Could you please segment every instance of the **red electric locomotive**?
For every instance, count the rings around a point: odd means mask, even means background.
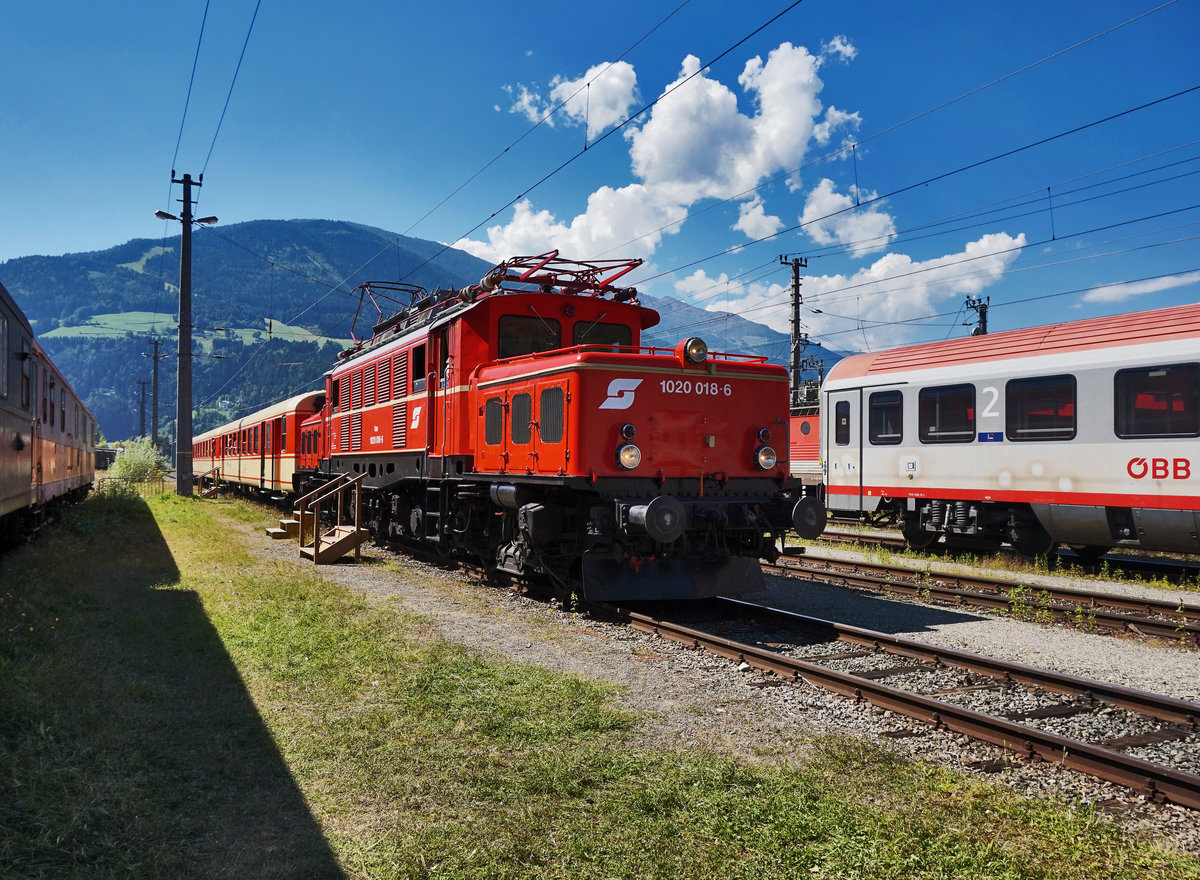
[[[400,284],[363,285],[374,303],[401,290],[412,296],[408,306],[376,324],[371,340],[354,346],[327,376],[326,405],[300,427],[297,481],[314,486],[339,474],[363,475],[363,501],[373,536],[381,542],[415,541],[477,558],[493,570],[517,574],[545,572],[560,586],[591,599],[692,598],[761,588],[760,557],[773,558],[787,529],[794,525],[809,537],[820,501],[807,497],[788,469],[788,372],[762,357],[712,353],[699,338],[684,339],[673,350],[644,346],[641,332],[657,323],[659,314],[637,303],[637,291],[614,283],[642,261],[572,262],[553,253],[515,258],[498,266],[476,287],[432,293]]]

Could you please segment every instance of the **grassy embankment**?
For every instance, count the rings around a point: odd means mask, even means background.
[[[92,498],[41,540],[0,560],[0,877],[436,877],[519,878],[991,878],[1200,877],[1200,862],[1127,837],[1088,812],[1035,804],[943,770],[913,764],[855,741],[822,738],[800,759],[747,764],[716,755],[630,748],[636,718],[622,712],[605,686],[478,654],[434,638],[427,624],[395,603],[375,601],[322,581],[313,569],[257,559],[230,536],[230,517],[261,518],[251,508],[164,496],[148,501]]]

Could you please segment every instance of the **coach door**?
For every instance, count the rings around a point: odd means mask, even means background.
[[[265,479],[267,486],[282,488],[280,482],[282,448],[283,444],[283,418],[279,417],[269,421],[265,426],[267,435],[265,456],[267,460]]]
[[[859,388],[827,392],[823,431],[823,458],[825,463],[827,484],[827,503],[832,511],[862,512],[862,456],[863,420],[862,409],[863,391]]]

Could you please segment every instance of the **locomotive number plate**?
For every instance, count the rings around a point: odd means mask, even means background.
[[[688,380],[666,379],[660,381],[660,390],[666,394],[675,394],[716,397],[731,397],[733,391],[731,383],[724,383],[707,380]]]

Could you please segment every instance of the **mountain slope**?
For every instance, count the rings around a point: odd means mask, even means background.
[[[368,335],[379,314],[353,290],[366,281],[402,279],[429,289],[462,287],[477,283],[491,267],[487,262],[440,244],[350,222],[320,220],[262,221],[196,230],[193,235],[193,382],[197,433],[289,394],[317,386],[350,336],[357,311],[356,337]],[[160,240],[138,239],[98,252],[16,258],[0,264],[0,278],[26,312],[40,340],[93,411],[105,435],[116,440],[138,435],[140,428],[142,382],[152,379],[151,339],[161,339],[159,373],[160,432],[169,435],[174,406],[176,318],[180,236]],[[685,336],[702,335],[713,350],[762,354],[781,364],[789,358],[788,337],[736,315],[702,310],[673,299],[641,296],[642,303],[660,312],[661,323],[646,333],[646,343],[670,348]],[[146,422],[151,405],[147,391]]]

